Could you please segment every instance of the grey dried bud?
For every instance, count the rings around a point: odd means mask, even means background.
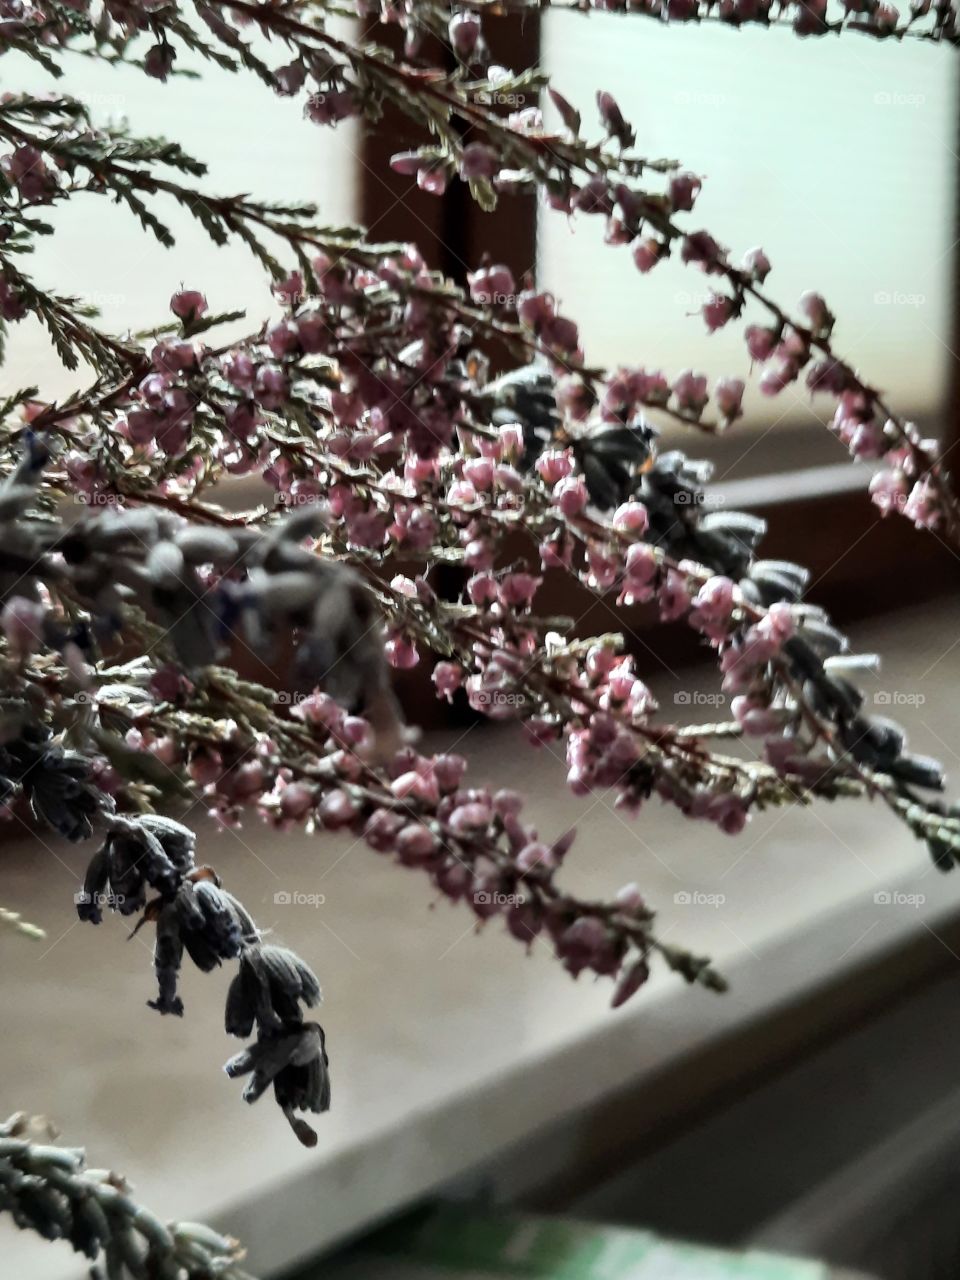
[[[297,1111],[323,1112],[330,1108],[329,1060],[326,1053],[322,1028],[316,1023],[308,1023],[284,1034],[264,1036],[226,1062],[224,1069],[231,1078],[249,1074],[251,1078],[244,1090],[243,1097],[249,1103],[256,1102],[273,1082],[276,1099],[301,1142],[311,1146],[316,1144],[316,1133],[293,1113]]]
[[[212,564],[219,567],[228,567],[236,561],[239,554],[239,544],[227,531],[205,527],[185,527],[177,532],[174,541],[186,562],[191,565]]]
[[[320,1002],[321,992],[317,978],[305,963],[289,949],[274,946],[254,945],[243,949],[238,972],[231,984],[228,994],[225,1020],[228,1033],[240,1036],[248,1035],[255,1021],[262,1031],[278,1032],[302,1020],[300,1001],[311,1008]]]
[[[184,582],[185,562],[183,553],[177,545],[171,541],[161,541],[151,548],[146,558],[146,570],[151,580],[159,589],[173,591]]]

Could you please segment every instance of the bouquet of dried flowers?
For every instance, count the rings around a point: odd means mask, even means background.
[[[807,591],[803,566],[762,556],[763,520],[702,502],[710,466],[659,444],[658,423],[725,432],[740,418],[745,378],[588,364],[576,322],[545,287],[484,260],[459,283],[430,268],[413,243],[374,243],[359,229],[325,227],[311,206],[206,191],[203,164],[176,143],[94,120],[85,103],[61,90],[0,96],[0,316],[5,327],[34,316],[79,384],[74,394],[52,402],[36,387],[13,388],[0,405],[0,793],[5,817],[26,817],[95,848],[75,906],[82,920],[99,925],[107,908],[155,930],[156,1012],[182,1016],[177,978],[185,956],[203,971],[236,965],[226,998],[225,1030],[249,1043],[225,1065],[252,1103],[270,1088],[300,1141],[318,1141],[303,1113],[324,1112],[331,1099],[324,1031],[304,1014],[320,1002],[319,982],[302,958],[269,941],[199,853],[183,812],[200,801],[224,825],[255,812],[275,827],[356,833],[482,921],[497,916],[522,946],[542,935],[568,970],[610,976],[617,1005],[641,988],[654,961],[716,991],[725,985],[708,960],[662,941],[640,887],[630,883],[611,901],[583,901],[562,885],[574,833],[538,833],[523,817],[523,796],[470,779],[461,755],[421,753],[392,692],[391,671],[431,661],[435,692],[496,720],[519,720],[531,745],[564,752],[573,793],[607,789],[630,815],[657,799],[731,837],[768,806],[877,799],[949,870],[960,851],[960,814],[943,801],[940,764],[908,751],[899,726],[866,713],[856,674],[877,659],[856,653]],[[603,219],[607,243],[646,275],[671,254],[710,277],[707,330],[743,322],[746,355],[768,397],[799,381],[836,404],[832,429],[856,458],[878,461],[872,500],[960,547],[960,502],[939,452],[837,348],[829,302],[810,291],[789,311],[767,289],[772,264],[760,247],[736,257],[692,217],[702,180],[674,163],[638,155],[633,129],[609,91],[597,93],[595,130],[538,69],[493,64],[484,33],[504,16],[538,8],[537,0],[356,4],[365,26],[342,36],[335,0],[2,0],[0,51],[28,57],[68,86],[72,58],[132,65],[175,92],[182,54],[248,73],[319,125],[400,110],[424,143],[393,156],[392,168],[432,194],[459,180],[485,210],[504,192],[537,192],[560,217]],[[237,238],[259,262],[281,314],[225,341],[213,281],[172,294],[169,314],[138,333],[105,333],[88,306],[38,285],[28,258],[54,232],[50,212],[84,195],[125,205],[150,236],[172,248],[163,209],[180,204],[217,245]],[[546,574],[571,576],[618,607],[648,603],[664,622],[686,621],[716,658],[732,721],[679,727],[663,717],[618,634],[580,640],[537,607]],[[907,20],[877,0],[846,0],[836,15],[824,0],[645,0],[597,5],[659,20],[793,26],[801,36],[835,33],[958,44],[956,4],[917,0]],[[0,1135],[0,1192],[19,1221],[53,1230],[85,1176],[78,1154],[31,1150],[12,1126]],[[109,1275],[125,1275],[128,1227],[111,1243],[102,1218],[126,1211],[122,1188],[97,1180],[66,1235],[105,1242]],[[230,1246],[139,1219],[134,1225],[165,1258],[158,1275],[204,1274],[178,1255]],[[270,689],[239,675],[235,656],[244,645],[265,660],[293,646],[286,680]],[[224,500],[233,478],[258,475],[275,499],[241,512]],[[547,127],[539,106],[511,112],[497,104],[521,93],[550,106],[560,124]],[[437,566],[459,567],[462,591],[440,590]],[[730,754],[724,743],[749,736],[759,748],[753,759]],[[382,36],[388,24],[403,29],[402,49]]]

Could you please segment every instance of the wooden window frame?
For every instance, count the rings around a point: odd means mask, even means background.
[[[882,518],[867,496],[868,469],[843,460],[836,465],[779,471],[724,486],[730,503],[765,516],[770,527],[763,554],[800,560],[812,571],[812,598],[828,607],[840,622],[921,601],[955,588],[960,578],[960,557],[933,533],[918,531],[898,515]],[[430,263],[460,282],[485,254],[508,265],[519,280],[536,263],[537,207],[534,197],[503,196],[494,212],[485,214],[471,199],[465,185],[454,181],[442,198],[427,196],[388,169],[391,154],[421,142],[412,126],[395,112],[365,138],[361,187],[361,219],[373,235],[415,241]],[[500,18],[488,28],[494,59],[508,66],[535,65],[540,53],[540,18],[533,13],[522,18]],[[952,357],[946,413],[941,434],[946,457],[960,462],[960,358]],[[960,255],[954,254],[950,268],[954,306],[951,347],[960,343]],[[672,658],[701,654],[695,638],[665,629]],[[784,425],[785,453],[798,455],[798,438]],[[960,238],[960,203],[954,214],[956,238]],[[698,441],[692,434],[685,446],[696,455]],[[647,632],[647,620],[638,618],[630,622]]]

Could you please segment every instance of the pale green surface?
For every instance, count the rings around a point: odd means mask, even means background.
[[[708,229],[739,258],[748,249],[761,243],[773,263],[768,289],[788,309],[805,289],[821,289],[839,319],[838,346],[913,413],[938,406],[950,357],[949,295],[957,162],[957,62],[943,49],[905,42],[896,47],[856,36],[801,42],[789,32],[662,26],[638,17],[556,13],[545,17],[543,63],[559,89],[582,110],[585,137],[598,135],[594,93],[599,86],[611,91],[636,130],[639,153],[673,158],[706,179],[698,203],[683,225]],[[675,373],[692,363],[703,372],[746,375],[749,365],[738,323],[708,338],[698,311],[712,283],[698,271],[670,260],[643,278],[633,267],[629,248],[602,245],[603,218],[541,216],[540,278],[580,321],[588,355],[601,362],[638,362]],[[753,399],[770,417],[808,402],[805,393],[788,391],[774,402]]]
[[[401,1222],[377,1235],[350,1255],[341,1266],[322,1266],[326,1280],[347,1280],[365,1273],[386,1280],[487,1280],[512,1276],[517,1280],[828,1280],[823,1264],[753,1252],[735,1253],[664,1240],[647,1232],[554,1219],[490,1213],[445,1205],[419,1221]]]

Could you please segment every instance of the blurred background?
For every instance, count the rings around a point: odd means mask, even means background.
[[[635,879],[661,915],[663,934],[714,958],[733,986],[719,998],[659,973],[629,1007],[612,1014],[606,985],[571,981],[540,945],[532,953],[427,894],[418,875],[376,859],[362,843],[282,835],[252,823],[236,833],[203,828],[203,852],[264,924],[316,966],[324,987],[335,1103],[312,1154],[299,1149],[271,1109],[247,1109],[218,1069],[231,1047],[220,1031],[224,982],[185,974],[186,1019],[158,1019],[142,1007],[151,991],[150,939],[126,940],[122,921],[80,929],[72,907],[85,856],[38,836],[5,837],[3,903],[48,930],[44,943],[0,933],[0,1088],[6,1108],[46,1113],[93,1161],[123,1169],[161,1216],[211,1219],[249,1242],[251,1270],[265,1277],[366,1276],[776,1277],[809,1280],[856,1273],[880,1280],[940,1280],[960,1274],[955,1208],[960,1154],[959,1044],[952,1028],[960,989],[960,890],[880,807],[859,803],[759,816],[736,842],[656,808],[626,820],[602,794],[580,804],[566,792],[562,760],[527,748],[514,731],[440,713],[417,677],[404,689],[411,719],[430,724],[430,744],[466,753],[478,777],[522,788],[545,835],[578,825],[580,854],[565,871],[572,889],[599,896]],[[706,180],[691,226],[707,226],[736,256],[760,243],[773,261],[772,291],[788,308],[805,288],[821,289],[837,316],[836,345],[948,450],[957,438],[958,67],[948,50],[858,39],[803,43],[788,33],[662,28],[638,16],[556,14],[491,27],[493,50],[507,63],[539,59],[590,124],[596,88],[611,90],[649,155],[674,157]],[[572,223],[516,197],[484,216],[456,185],[440,200],[422,195],[387,170],[388,155],[417,141],[399,119],[373,138],[348,123],[329,133],[301,120],[299,106],[213,68],[172,86],[77,61],[68,86],[100,116],[125,115],[139,132],[175,135],[210,166],[209,186],[274,198],[315,198],[328,222],[363,221],[373,237],[416,240],[434,264],[461,279],[485,252],[551,289],[580,324],[589,360],[748,376],[739,324],[708,338],[700,315],[704,277],[669,261],[644,278],[588,218]],[[852,465],[826,429],[828,407],[794,386],[772,401],[748,393],[746,419],[720,441],[667,432],[665,442],[714,459],[719,497],[767,516],[770,549],[813,567],[812,600],[829,605],[859,648],[885,654],[867,698],[907,726],[914,749],[940,756],[960,793],[958,560],[936,537],[880,517],[865,495],[869,469]],[[261,272],[240,247],[215,250],[180,210],[168,211],[179,245],[170,253],[149,241],[123,212],[93,201],[64,210],[35,267],[40,281],[99,304],[108,330],[157,324],[178,286],[203,289],[216,311],[245,306],[256,323],[274,307]],[[722,720],[726,702],[687,633],[657,626],[640,611],[625,620],[639,668],[669,717]],[[84,1272],[67,1251],[19,1235],[0,1221],[0,1272],[18,1280],[67,1280]],[[60,369],[40,331],[17,325],[4,371],[8,386],[36,382],[52,397],[83,379]],[[588,634],[617,625],[605,602],[571,588],[557,604]],[[6,58],[12,90],[43,78]]]

